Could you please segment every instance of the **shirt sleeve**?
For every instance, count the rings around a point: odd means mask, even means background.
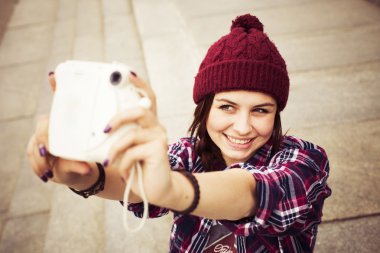
[[[168,149],[168,157],[170,165],[172,170],[178,170],[182,169],[191,170],[193,166],[193,156],[192,147],[193,145],[190,138],[183,138],[178,141],[170,145]],[[156,218],[161,217],[169,213],[168,209],[149,204],[149,212],[148,218]],[[136,217],[142,218],[144,210],[143,203],[128,203],[128,210],[133,212]]]
[[[274,156],[268,166],[256,167],[246,163],[233,165],[231,168],[243,168],[250,172],[254,177],[257,183],[257,187],[258,207],[255,216],[246,218],[236,221],[228,221],[225,225],[234,231],[238,235],[247,236],[258,233],[264,235],[295,235],[321,222],[322,213],[322,209],[325,198],[331,195],[331,191],[326,182],[329,171],[329,164],[325,150],[315,145],[314,148],[302,149],[304,148],[290,148],[282,150]]]
[[[169,210],[165,208],[163,208],[153,205],[149,204],[148,207],[149,211],[148,212],[148,217],[151,218],[156,218],[161,217],[167,214],[168,214]],[[136,217],[141,218],[143,217],[144,207],[143,208],[143,203],[128,203],[128,210],[133,212]]]

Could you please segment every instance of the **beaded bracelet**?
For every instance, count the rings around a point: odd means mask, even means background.
[[[185,215],[187,215],[193,212],[197,207],[199,203],[200,197],[200,190],[198,182],[195,176],[191,173],[184,170],[177,171],[185,176],[190,182],[193,188],[194,192],[194,197],[192,202],[190,206],[186,209],[182,211],[171,210],[174,212],[178,214]]]
[[[99,175],[97,181],[91,186],[87,189],[79,191],[80,190],[76,190],[73,188],[69,187],[73,192],[85,198],[87,198],[92,195],[94,195],[104,190],[105,180],[105,175],[104,168],[100,163],[96,163],[97,167],[98,167]]]

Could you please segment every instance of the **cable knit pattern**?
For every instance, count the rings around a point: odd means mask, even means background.
[[[260,22],[257,17],[246,14],[235,19],[232,24],[230,33],[222,37],[210,47],[206,55],[199,68],[195,81],[193,96],[195,103],[199,103],[207,94],[230,90],[238,90],[240,89],[265,92],[274,97],[278,104],[279,110],[283,110],[287,102],[289,90],[289,79],[285,62],[274,44],[263,31],[263,26]]]

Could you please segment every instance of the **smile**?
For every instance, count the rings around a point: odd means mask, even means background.
[[[225,135],[229,141],[235,144],[243,145],[247,144],[253,140],[252,138],[248,139],[240,139],[234,138],[230,136],[225,134]]]

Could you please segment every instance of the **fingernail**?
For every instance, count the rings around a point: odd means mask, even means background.
[[[47,153],[45,146],[42,144],[40,144],[39,147],[39,153],[41,157],[45,157]]]
[[[50,76],[54,74],[54,71],[51,71],[47,74]]]
[[[131,74],[135,77],[137,77],[137,75],[134,71],[130,71]]]
[[[109,163],[109,159],[107,159],[103,161],[103,166],[106,167],[107,167]]]
[[[125,184],[125,179],[122,177],[120,177],[121,181]]]
[[[105,132],[103,133],[107,133],[111,131],[111,126],[107,125],[105,129],[103,131]]]
[[[39,178],[45,183],[48,181],[48,178],[44,175]]]
[[[46,176],[48,178],[52,178],[53,176],[53,172],[50,170],[46,170],[45,174],[43,175]]]

